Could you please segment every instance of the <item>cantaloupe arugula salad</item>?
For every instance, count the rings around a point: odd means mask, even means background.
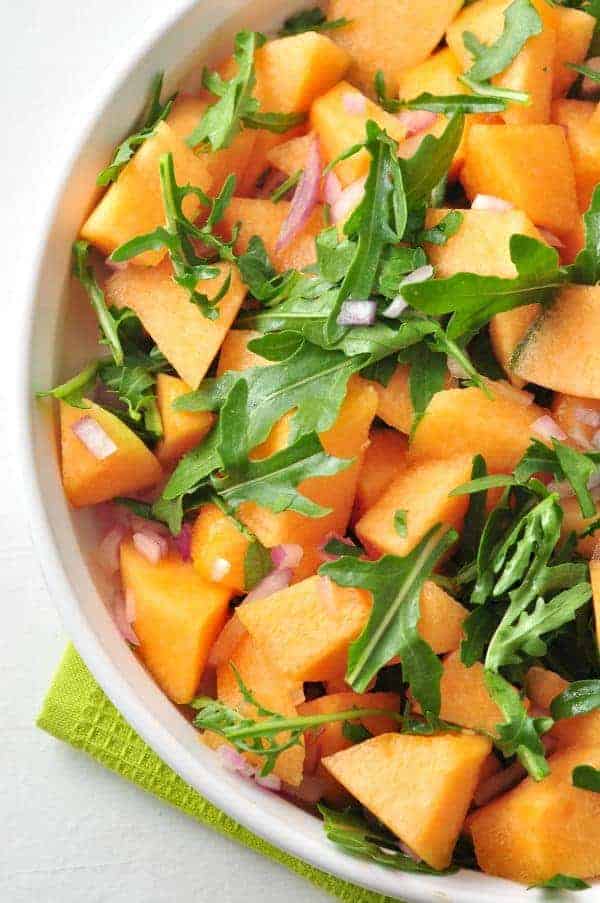
[[[158,75],[145,117],[97,178],[106,190],[85,222],[74,248],[74,271],[97,315],[103,349],[83,371],[48,393],[59,401],[63,483],[72,506],[95,506],[102,533],[98,556],[115,585],[114,615],[119,628],[168,697],[186,710],[226,768],[321,814],[328,838],[349,853],[391,868],[436,876],[464,866],[531,885],[578,890],[600,872],[600,665],[596,620],[600,615],[600,109],[600,8],[596,2],[548,3],[544,0],[332,0],[328,9],[302,9],[273,38],[246,31],[236,35],[233,55],[165,101]]]

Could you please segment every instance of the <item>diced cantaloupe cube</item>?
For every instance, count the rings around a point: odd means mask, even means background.
[[[214,321],[206,318],[198,307],[190,301],[187,291],[173,281],[171,264],[166,262],[150,270],[129,267],[112,275],[105,286],[108,303],[120,308],[128,307],[135,311],[147,331],[182,379],[195,390],[206,374],[243,302],[247,292],[236,267],[219,263],[220,276],[212,279],[199,281],[197,289],[211,298],[216,295],[227,277],[231,277],[230,288],[218,304],[219,316]]]
[[[222,344],[217,367],[217,377],[228,371],[242,371],[252,367],[268,365],[268,361],[248,349],[248,343],[262,334],[253,330],[233,330],[228,332]]]
[[[201,441],[210,430],[215,420],[215,415],[210,412],[201,412],[193,413],[175,410],[172,406],[177,399],[191,391],[190,386],[176,377],[161,373],[157,376],[156,396],[163,429],[163,436],[156,448],[156,456],[163,465],[172,464]]]
[[[231,659],[245,685],[264,708],[281,715],[289,717],[296,717],[297,713],[293,700],[299,688],[287,681],[284,675],[278,672],[271,662],[247,634],[236,647]],[[254,719],[261,720],[254,707],[245,701],[229,662],[217,667],[217,694],[220,701]],[[274,773],[287,783],[297,787],[302,782],[304,755],[304,743],[292,746],[277,757]],[[204,734],[212,748],[217,748],[225,742],[222,738]],[[263,766],[264,758],[250,753],[245,755],[253,764]],[[282,733],[276,737],[278,742],[285,742],[289,737],[289,733]]]
[[[157,484],[162,478],[162,469],[157,459],[136,434],[116,416],[88,400],[86,409],[76,408],[60,401],[60,416],[62,475],[65,492],[71,504],[78,507],[100,503],[121,495],[128,495]],[[90,451],[73,430],[74,425],[84,418],[92,418],[116,446],[116,450],[105,458],[99,458]]]
[[[581,397],[600,398],[600,286],[568,285],[559,291],[554,301],[533,324],[515,353],[512,365],[516,374],[525,380],[563,393]]]
[[[574,497],[567,497],[560,500],[563,511],[563,520],[561,530],[561,537],[566,540],[573,531],[578,537],[600,518],[600,508],[596,502],[596,511],[592,517],[586,519],[582,515],[578,500]],[[592,557],[600,540],[600,531],[597,530],[590,534],[577,540],[577,550],[579,554],[588,559]]]
[[[554,61],[556,50],[556,35],[553,11],[543,0],[536,0],[535,5],[542,19],[543,31],[538,35],[530,37],[510,65],[492,79],[493,83],[499,87],[528,93],[531,102],[527,105],[511,103],[501,115],[508,124],[545,123],[549,121],[552,93]],[[473,33],[478,40],[487,45],[493,44],[503,33],[505,23],[504,12],[513,0],[480,0],[477,4],[468,5],[448,29],[446,37],[450,48],[466,71],[472,66],[473,59],[464,42],[464,32]]]
[[[551,774],[538,783],[529,777],[512,790],[476,811],[470,818],[470,827],[479,866],[486,873],[530,885],[541,883],[560,873],[582,878],[594,877],[600,873],[600,795],[573,787],[572,770],[580,764],[600,768],[600,745],[573,747],[560,752],[549,759]]]
[[[426,92],[442,96],[465,93],[469,92],[458,78],[463,73],[463,68],[460,62],[448,46],[434,53],[424,61],[409,69],[401,68],[398,79],[398,96],[405,100],[410,100]]]
[[[191,554],[194,566],[203,577],[230,588],[237,593],[243,593],[246,589],[244,568],[246,555],[250,542],[248,536],[244,534],[234,520],[226,515],[213,504],[202,506],[192,529]]]
[[[377,554],[388,553],[403,556],[409,553],[431,528],[440,523],[460,529],[468,504],[468,496],[449,497],[450,491],[471,479],[472,455],[460,455],[444,460],[431,460],[418,462],[403,470],[376,504],[356,524],[356,534],[370,553]],[[399,510],[406,511],[406,536],[400,536],[395,527],[395,513]]]
[[[462,5],[462,0],[432,0],[426,4],[419,0],[332,0],[328,8],[328,19],[333,20],[344,17],[349,20],[349,25],[331,32],[333,39],[350,53],[353,60],[348,79],[359,86],[366,92],[372,95],[375,74],[379,70],[383,70],[391,93],[397,92],[399,72],[402,68],[409,69],[425,60],[440,42],[446,29]]]
[[[277,133],[262,129],[256,131],[256,137],[251,156],[242,178],[236,188],[236,195],[240,197],[255,197],[257,189],[270,167],[269,156],[274,149],[280,145],[286,143],[294,138],[306,135],[306,122],[290,129],[283,133]]]
[[[465,734],[447,734],[428,736],[389,733],[381,735],[324,759],[323,764],[340,783],[417,855],[434,868],[442,869],[448,866],[476,786],[482,766],[491,750],[491,742],[484,737]]]
[[[600,711],[596,710],[584,715],[580,715],[556,721],[549,735],[555,740],[559,749],[576,746],[595,745],[600,745]],[[528,671],[525,677],[525,689],[528,697],[534,705],[542,709],[549,710],[553,700],[569,687],[569,683],[554,672],[538,666],[533,666]],[[597,568],[594,561],[590,565],[592,585],[598,582]],[[596,580],[594,580],[594,570],[596,570]]]
[[[211,646],[225,623],[231,593],[229,589],[204,581],[192,566],[173,553],[153,564],[137,550],[130,540],[121,544],[121,573],[125,591],[132,594],[135,613],[133,626],[140,643],[139,650],[142,659],[165,693],[176,703],[185,704],[192,700],[199,686]]]
[[[564,99],[555,101],[552,106],[552,121],[564,128],[571,156],[576,183],[579,208],[582,212],[588,209],[594,190],[600,179],[600,130],[594,127],[593,117],[596,107],[593,102],[580,100]]]
[[[316,137],[311,131],[311,133],[290,139],[284,143],[278,145],[271,150],[268,155],[268,162],[275,168],[280,170],[290,176],[305,168],[308,151]]]
[[[543,226],[561,238],[576,229],[579,218],[574,171],[564,130],[557,125],[490,125],[476,124],[471,129],[468,136],[466,160],[460,177],[470,201],[478,194],[487,194],[502,198],[525,212],[536,226]]]
[[[229,237],[235,225],[239,223],[241,226],[235,248],[236,253],[240,254],[245,252],[252,237],[257,234],[262,238],[268,255],[274,267],[281,271],[293,268],[301,269],[316,262],[316,253],[315,238],[325,227],[323,207],[317,206],[303,228],[285,248],[277,250],[276,246],[283,224],[289,213],[291,202],[281,201],[275,204],[269,200],[236,197],[232,200],[225,213],[220,226],[224,234]]]
[[[418,632],[436,654],[440,655],[457,650],[463,637],[462,625],[469,612],[461,604],[447,593],[432,580],[427,580],[424,584],[420,598],[420,618],[418,624]]]
[[[423,419],[416,428],[409,451],[409,458],[414,461],[468,454],[472,457],[478,453],[483,456],[491,473],[511,473],[531,442],[532,426],[545,412],[534,404],[525,406],[514,401],[504,392],[494,391],[494,383],[489,380],[488,385],[493,393],[492,399],[480,388],[452,389],[437,393],[433,398]]]
[[[369,438],[369,445],[364,455],[358,477],[354,514],[355,519],[360,518],[382,495],[396,475],[401,471],[406,464],[408,446],[406,438],[397,431],[392,429],[377,429],[372,431]]]
[[[261,103],[261,112],[306,113],[315,99],[343,78],[351,62],[350,55],[327,36],[313,31],[268,41],[255,55],[255,67],[257,83],[257,94]]]
[[[399,143],[406,137],[406,129],[397,118],[388,113],[346,81],[342,81],[326,93],[322,94],[313,104],[311,110],[311,126],[318,136],[322,155],[325,162],[329,163],[352,146],[365,141],[367,120],[373,120]],[[367,175],[372,158],[367,150],[363,149],[353,156],[337,164],[333,171],[345,186]]]
[[[593,440],[600,427],[600,399],[581,398],[556,392],[551,405],[552,417],[566,434],[571,439],[584,449],[589,449],[593,447]]]
[[[331,806],[342,807],[350,804],[352,800],[349,794],[322,765],[321,759],[351,747],[353,743],[343,733],[343,722],[331,722],[319,728],[305,732],[306,757],[305,762],[305,773],[315,776],[323,785],[322,798]],[[380,709],[396,713],[400,711],[401,699],[397,694],[382,692],[359,694],[352,692],[340,692],[326,695],[298,706],[298,714],[303,717],[349,711],[356,708]],[[398,725],[397,721],[388,715],[383,714],[359,720],[353,720],[351,724],[362,725],[374,736],[395,731]]]
[[[483,666],[479,661],[469,668],[461,662],[460,651],[454,651],[443,660],[443,672],[440,684],[441,700],[440,717],[444,720],[469,728],[495,734],[497,726],[505,720],[501,711],[491,698],[486,687]]]
[[[554,10],[556,41],[556,51],[554,63],[553,84],[553,97],[560,97],[565,95],[577,78],[577,73],[566,64],[570,63],[581,64],[585,61],[595,28],[596,20],[593,16],[582,10],[558,6]]]
[[[269,660],[290,679],[296,681],[323,681],[340,676],[345,672],[348,647],[364,627],[371,607],[370,595],[362,590],[340,587],[325,577],[313,576],[273,595],[246,603],[238,608],[237,614],[257,645]]]
[[[411,366],[399,363],[386,387],[375,381],[370,382],[378,396],[377,416],[389,426],[405,434],[410,434],[414,417],[414,410],[411,399],[409,377]],[[445,385],[447,389],[453,384],[449,372],[446,376]]]
[[[164,154],[172,152],[176,178],[179,185],[189,183],[207,192],[211,190],[211,179],[204,164],[166,122],[162,122],[155,128],[155,134],[144,142],[104,195],[82,227],[80,235],[106,254],[110,254],[123,243],[144,233],[151,232],[165,221],[159,174],[159,161]],[[133,259],[132,263],[151,266],[158,264],[165,254],[165,250],[147,251]],[[200,201],[190,194],[183,202],[184,213],[193,220],[200,210]]]

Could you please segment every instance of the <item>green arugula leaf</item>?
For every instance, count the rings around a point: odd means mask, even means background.
[[[469,503],[469,507],[465,516],[460,542],[460,552],[463,560],[469,561],[475,558],[486,519],[487,487],[485,486],[472,494]],[[472,483],[487,479],[487,468],[485,460],[481,455],[477,455],[473,458],[472,471]],[[452,490],[451,496],[457,495],[458,490]]]
[[[464,216],[462,212],[457,210],[452,210],[446,214],[442,220],[436,225],[431,228],[423,230],[419,236],[420,243],[429,243],[438,246],[444,245],[452,237],[458,232],[464,220]]]
[[[256,234],[250,240],[246,251],[238,257],[237,262],[241,277],[253,297],[269,306],[278,304],[287,297],[295,285],[303,278],[301,274],[293,270],[280,274],[276,271],[268,257],[263,240]]]
[[[597,793],[600,793],[600,769],[587,765],[580,765],[575,768],[572,773],[572,782],[575,787]]]
[[[399,509],[395,512],[394,517],[394,527],[398,535],[404,539],[407,535],[407,511]]]
[[[364,692],[371,679],[396,655],[401,656],[404,676],[426,717],[439,715],[441,665],[438,658],[418,633],[417,626],[420,614],[419,600],[423,584],[444,552],[451,547],[458,537],[455,531],[437,526],[430,531],[407,557],[387,555],[375,562],[361,560],[347,556],[321,566],[319,573],[330,578],[339,585],[365,589],[373,594],[373,606],[369,620],[361,634],[350,646],[346,681],[358,692]]]
[[[433,191],[447,174],[462,139],[465,120],[463,113],[456,113],[449,117],[447,125],[443,133],[438,137],[426,135],[415,154],[410,158],[400,162],[409,209],[417,208],[421,205],[427,205]]]
[[[569,269],[571,280],[580,284],[596,285],[600,280],[600,185],[597,185],[594,191],[588,211],[584,214],[585,246],[578,254],[574,263]]]
[[[530,38],[541,33],[543,29],[543,23],[540,16],[530,0],[513,0],[504,13],[504,28],[500,37],[492,45],[484,45],[471,32],[464,32],[463,37],[464,46],[474,58],[474,63],[467,72],[467,76],[479,82],[485,82],[506,69],[522,49]]]
[[[328,839],[350,855],[394,869],[407,872],[431,875],[444,875],[451,874],[457,870],[451,868],[441,872],[435,870],[422,861],[417,861],[403,852],[399,840],[383,828],[375,828],[372,823],[364,820],[360,815],[348,810],[341,812],[319,804],[318,809],[324,820],[324,829]]]
[[[463,623],[464,638],[461,643],[461,660],[464,665],[470,667],[484,658],[485,649],[498,627],[504,613],[504,606],[486,604],[475,608],[467,617]]]
[[[324,31],[335,30],[350,24],[350,20],[343,17],[333,20],[328,20],[321,7],[315,6],[314,8],[301,11],[285,19],[283,26],[278,34],[282,37],[299,34],[308,31]]]
[[[576,891],[588,889],[591,886],[581,879],[563,874],[559,873],[542,883],[529,886],[527,890],[538,888],[542,889]]]
[[[63,401],[73,407],[84,409],[90,406],[84,397],[88,395],[95,385],[100,361],[93,361],[78,374],[67,381],[48,391],[40,391],[36,392],[36,398],[51,397]]]
[[[163,435],[161,419],[158,409],[155,391],[157,373],[172,369],[168,362],[154,345],[147,354],[141,348],[126,354],[122,365],[118,366],[112,362],[100,363],[99,376],[106,388],[114,392],[126,408],[128,420],[137,427],[143,424],[143,431],[151,440],[156,441]]]
[[[362,724],[345,721],[342,725],[342,733],[345,739],[349,740],[351,743],[356,744],[360,743],[372,738],[373,736],[369,730]]]
[[[479,82],[465,74],[457,76],[460,82],[482,100],[487,97],[499,102],[524,104],[522,105],[531,105],[531,99],[528,93],[500,87],[487,82]]]
[[[507,103],[504,98],[497,96],[481,96],[468,94],[434,95],[429,92],[425,92],[409,100],[391,98],[387,92],[384,74],[382,70],[378,70],[375,76],[374,85],[378,104],[389,113],[396,115],[404,109],[415,110],[425,110],[433,113],[447,115],[455,113],[485,113],[500,112],[506,109]]]
[[[110,312],[106,304],[104,293],[98,284],[89,260],[89,242],[80,240],[73,244],[73,273],[87,292],[90,302],[96,314],[104,338],[111,351],[115,364],[119,365],[123,364],[123,351],[119,337],[116,320]]]
[[[417,345],[413,345],[403,351],[399,355],[399,360],[403,363],[410,364],[409,379],[409,388],[411,401],[414,413],[411,428],[412,435],[425,414],[433,396],[444,389],[447,372],[447,364],[445,356],[438,353],[431,349],[428,343],[424,341]]]
[[[270,551],[251,533],[252,538],[245,555],[244,562],[244,588],[246,592],[250,591],[262,581],[273,569],[273,564]]]
[[[497,726],[496,743],[507,758],[515,754],[531,776],[538,782],[551,772],[545,757],[545,750],[540,738],[553,724],[552,719],[532,719],[528,714],[518,693],[512,685],[496,672],[486,668],[485,675],[486,686],[491,697],[504,714],[506,720]]]
[[[477,495],[490,489],[512,487],[518,483],[515,477],[501,474],[494,474],[492,475],[487,475],[476,478],[454,489],[449,495],[453,497],[465,495]]]
[[[155,134],[156,126],[167,117],[170,112],[177,95],[173,94],[164,104],[160,103],[164,73],[160,72],[154,76],[151,85],[150,98],[143,120],[143,124],[140,129],[129,136],[116,147],[110,164],[97,175],[96,184],[100,186],[105,186],[116,180],[123,167],[127,164],[141,145]]]
[[[552,700],[551,709],[552,717],[557,720],[584,715],[600,709],[600,680],[595,679],[574,682],[560,694]]]
[[[365,554],[362,548],[338,539],[333,538],[328,540],[323,550],[326,554],[339,557],[348,556],[360,557]]]
[[[551,447],[534,439],[515,469],[515,479],[520,482],[525,482],[533,475],[539,472],[551,473],[556,480],[568,482],[578,500],[583,516],[587,518],[595,516],[596,507],[588,485],[590,478],[597,473],[600,462],[600,456],[595,452],[583,453],[553,438]]]
[[[582,64],[566,63],[566,66],[594,82],[600,83],[600,73],[596,70],[588,66]]]

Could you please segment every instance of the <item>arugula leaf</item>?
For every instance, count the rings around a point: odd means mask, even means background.
[[[67,381],[48,391],[40,391],[36,392],[36,398],[51,397],[63,401],[73,407],[85,409],[89,406],[86,401],[85,397],[91,390],[95,384],[99,365],[99,361],[94,361],[78,374]]]
[[[500,112],[506,109],[507,104],[505,99],[501,97],[488,96],[484,97],[470,94],[436,95],[426,92],[408,100],[391,98],[387,92],[384,74],[382,70],[378,70],[375,76],[374,85],[378,104],[388,112],[394,115],[405,109],[416,110],[426,110],[433,113],[448,115],[452,113],[485,113]]]
[[[474,59],[474,63],[466,73],[468,77],[480,82],[485,82],[506,69],[522,49],[530,38],[541,33],[543,29],[543,23],[540,16],[530,0],[513,0],[504,13],[504,28],[500,37],[491,45],[483,45],[472,32],[463,33],[463,43]]]
[[[475,608],[467,617],[462,624],[464,637],[461,643],[461,662],[469,668],[473,665],[484,658],[485,649],[498,627],[504,612],[504,606],[486,604]]]
[[[127,164],[141,145],[155,134],[156,126],[167,117],[170,112],[177,95],[173,94],[164,104],[160,103],[164,73],[159,71],[154,77],[151,84],[150,97],[142,127],[137,131],[129,136],[116,147],[110,164],[97,175],[96,184],[100,186],[105,186],[116,180],[123,167]]]
[[[308,31],[326,31],[333,30],[349,25],[351,20],[343,17],[333,20],[327,20],[326,15],[320,7],[317,6],[311,9],[303,10],[285,19],[283,26],[279,32],[279,36],[282,37],[293,35]]]
[[[345,739],[349,740],[351,743],[356,744],[360,743],[372,738],[373,735],[363,724],[346,721],[342,723],[342,733]]]
[[[394,869],[407,872],[431,875],[444,875],[451,874],[457,870],[452,868],[440,873],[422,861],[417,861],[404,853],[398,840],[383,828],[375,828],[371,822],[367,822],[358,814],[349,809],[343,812],[328,808],[320,802],[318,809],[324,820],[324,829],[328,839],[349,854]]]
[[[462,212],[458,210],[452,210],[446,214],[442,220],[436,225],[428,229],[423,230],[419,236],[419,241],[423,243],[429,243],[438,246],[446,244],[448,240],[458,232],[464,220],[464,216]]]
[[[476,555],[480,538],[485,524],[487,497],[487,487],[482,487],[479,492],[474,492],[469,502],[469,506],[464,520],[460,543],[460,552],[463,560],[472,560]],[[471,478],[473,483],[487,478],[487,466],[484,458],[480,455],[476,455],[473,459]],[[457,489],[450,493],[451,497],[457,494]]]
[[[360,557],[364,554],[364,550],[360,546],[356,546],[335,538],[330,538],[323,549],[326,554],[339,557],[348,556]]]
[[[435,352],[430,347],[428,343],[424,341],[417,345],[413,345],[399,354],[400,362],[410,364],[409,379],[409,388],[411,401],[414,413],[411,428],[412,435],[425,414],[433,396],[444,389],[447,372],[447,364],[445,356]]]
[[[395,512],[394,517],[394,527],[398,535],[404,539],[407,535],[407,511],[400,509]]]
[[[600,679],[573,682],[560,694],[552,700],[551,709],[552,717],[556,720],[584,715],[600,709]]]
[[[114,392],[126,407],[128,419],[134,426],[143,423],[145,433],[153,440],[157,440],[163,435],[161,419],[158,409],[155,391],[157,373],[170,369],[169,363],[154,345],[147,354],[141,348],[125,354],[123,364],[119,366],[111,362],[100,362],[99,375],[106,388]]]
[[[502,100],[506,102],[516,103],[526,105],[530,105],[531,99],[528,93],[500,87],[487,82],[479,82],[465,74],[458,76],[459,81],[472,91],[477,96],[481,99],[488,97],[498,101]]]
[[[411,158],[400,161],[408,204],[411,209],[427,204],[431,194],[440,182],[447,174],[463,136],[465,117],[460,113],[456,113],[449,117],[445,130],[440,136],[426,135],[420,144],[418,149]]]
[[[590,888],[589,884],[579,878],[559,873],[542,883],[529,886],[527,890],[538,888],[542,889],[575,891],[584,890]]]
[[[237,264],[242,279],[248,288],[251,295],[258,300],[270,305],[277,304],[285,298],[302,277],[298,272],[293,270],[280,274],[276,271],[268,257],[263,240],[256,234],[250,240],[246,251],[237,258]]]
[[[361,560],[348,556],[320,567],[319,573],[330,578],[339,585],[366,589],[373,595],[373,606],[369,620],[361,634],[350,646],[346,681],[358,692],[364,692],[370,681],[396,654],[402,658],[404,679],[410,684],[413,696],[419,702],[426,717],[439,715],[441,665],[438,658],[418,633],[417,626],[420,614],[419,600],[422,587],[439,559],[458,537],[454,530],[445,531],[439,525],[430,531],[406,557],[387,555],[375,562]]]
[[[580,765],[575,768],[572,773],[572,782],[575,787],[597,793],[600,793],[600,769],[587,765]]]
[[[594,82],[600,83],[600,73],[596,70],[588,66],[582,64],[566,63],[566,66]]]
[[[244,560],[244,588],[248,593],[263,580],[273,569],[273,564],[270,551],[249,531],[243,531],[250,534],[251,540],[248,546]]]
[[[203,75],[203,86],[220,99],[208,107],[200,121],[187,139],[188,146],[195,147],[207,143],[213,152],[228,147],[244,125],[249,128],[264,129],[280,133],[286,131],[306,118],[303,114],[259,113],[259,101],[251,95],[256,83],[254,60],[256,50],[266,43],[265,35],[245,30],[239,32],[235,39],[234,56],[237,66],[237,72],[229,81],[225,81],[215,72],[210,72],[205,68]]]
[[[593,517],[596,512],[596,507],[588,485],[590,478],[596,474],[600,463],[600,457],[596,452],[583,453],[553,438],[552,448],[534,439],[515,469],[515,477],[517,481],[524,482],[537,472],[551,473],[558,481],[567,481],[578,499],[581,511],[585,518]]]
[[[89,260],[89,242],[82,240],[77,240],[73,246],[73,272],[75,276],[81,283],[87,293],[98,320],[104,338],[111,351],[115,364],[119,365],[123,364],[123,352],[115,319],[109,310],[106,304],[104,293],[98,284]]]
[[[452,314],[447,330],[448,337],[455,340],[471,335],[480,329],[496,314],[535,302],[546,304],[565,280],[565,273],[560,269],[557,251],[541,242],[527,236],[516,234],[510,240],[511,258],[519,274],[513,278],[482,276],[471,273],[460,273],[445,279],[438,279],[406,285],[403,289],[403,295],[408,304],[428,315],[437,316]]]
[[[553,724],[552,719],[532,719],[528,714],[516,689],[498,673],[485,668],[485,681],[490,696],[502,711],[506,720],[497,726],[496,743],[507,758],[515,754],[536,782],[549,775],[550,769],[545,758],[545,750],[540,738]]]
[[[584,215],[585,247],[578,254],[574,263],[569,269],[571,280],[580,284],[596,285],[600,280],[600,185],[596,185],[589,208]]]

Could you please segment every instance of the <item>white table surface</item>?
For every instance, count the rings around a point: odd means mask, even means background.
[[[34,728],[35,716],[66,642],[31,547],[17,486],[19,476],[11,448],[7,401],[11,369],[11,314],[22,304],[23,272],[27,272],[36,222],[52,189],[55,170],[100,73],[118,59],[128,41],[168,0],[8,0],[2,6],[0,33],[0,81],[3,90],[0,153],[0,271],[4,288],[0,421],[3,440],[0,444],[0,598],[3,611],[0,632],[0,900],[4,903],[181,903],[214,900],[224,903],[284,900],[288,903],[331,899],[295,875],[199,825]]]

